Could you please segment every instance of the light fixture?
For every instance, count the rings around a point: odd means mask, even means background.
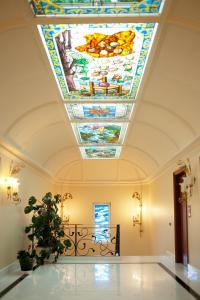
[[[61,201],[61,218],[63,223],[65,224],[69,224],[69,222],[70,216],[68,215],[64,215],[64,210],[63,212],[64,207],[64,203],[65,201],[73,198],[71,193],[67,192],[68,193],[64,193],[62,196]]]
[[[14,177],[17,174],[26,166],[23,163],[19,162],[15,162],[12,160],[11,160],[9,169],[8,174],[8,176],[4,176],[0,178],[0,186],[1,186],[3,190],[5,190],[7,197],[7,199],[12,201],[14,204],[18,204],[22,201],[21,200],[18,193],[19,183],[19,182],[18,178]]]
[[[20,196],[19,198],[18,192],[19,182],[17,178],[10,176],[6,176],[8,177],[1,177],[0,180],[0,184],[5,190],[6,188],[7,199],[12,201],[16,204],[19,204],[21,201]]]
[[[193,189],[193,187],[196,181],[196,179],[192,174],[191,166],[189,158],[184,161],[180,160],[177,164],[184,167],[185,174],[182,177],[182,181],[183,182],[179,183],[181,191],[181,194],[178,200],[181,204],[182,203],[188,200],[192,197]]]
[[[137,206],[136,213],[134,213],[133,218],[133,226],[139,225],[139,229],[140,237],[143,231],[142,226],[142,194],[138,193],[139,192],[134,192],[132,196],[132,198],[137,200],[138,202],[137,201]]]

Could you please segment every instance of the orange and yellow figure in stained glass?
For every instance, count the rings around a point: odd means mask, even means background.
[[[105,57],[124,56],[134,53],[133,49],[135,34],[135,32],[131,30],[127,31],[123,31],[110,35],[106,35],[102,33],[87,34],[83,37],[85,38],[87,43],[84,45],[79,46],[75,48],[77,50],[81,52],[87,53],[89,55],[96,58]]]

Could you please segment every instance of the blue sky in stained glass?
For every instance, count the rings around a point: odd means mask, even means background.
[[[109,227],[110,221],[110,205],[108,204],[95,204],[94,207],[94,221],[95,225],[97,228],[95,229],[96,241],[100,241],[104,242],[108,240],[109,238],[108,225]]]
[[[129,104],[118,104],[112,103],[114,104],[65,104],[65,107],[70,117],[70,119],[74,120],[101,119],[99,120],[113,119],[118,120],[122,119],[125,120],[130,118],[130,115],[132,108],[133,105]]]

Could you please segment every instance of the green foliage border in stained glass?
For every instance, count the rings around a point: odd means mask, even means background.
[[[57,25],[53,24],[47,25],[37,25],[42,38],[49,59],[60,90],[64,101],[65,100],[80,101],[82,98],[79,96],[69,94],[68,91],[63,69],[57,49],[54,41],[54,37],[64,30],[68,29],[72,29],[76,27],[81,27],[83,31],[83,27],[92,28],[110,28],[117,28],[123,30],[127,29],[131,27],[136,30],[144,36],[143,43],[140,56],[138,62],[133,84],[133,87],[130,95],[125,95],[116,100],[134,100],[136,97],[146,63],[148,54],[151,47],[154,36],[158,25],[154,23],[116,24],[117,23],[113,24],[65,24]],[[89,100],[100,100],[91,96],[83,98]]]
[[[134,16],[141,15],[147,16],[145,15],[151,15],[155,16],[160,14],[163,6],[164,0],[144,0],[137,3],[136,1],[132,4],[128,3],[121,6],[111,6],[105,4],[102,6],[95,6],[87,5],[90,7],[81,7],[81,2],[79,7],[65,7],[65,1],[55,0],[29,0],[30,4],[31,4],[36,15],[57,16],[68,16],[66,15],[75,16],[95,15],[102,16],[109,15],[113,16],[130,15]]]

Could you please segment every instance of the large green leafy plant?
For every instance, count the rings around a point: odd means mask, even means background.
[[[64,239],[64,231],[62,227],[62,221],[58,214],[58,205],[62,200],[60,193],[54,196],[49,191],[42,199],[42,201],[39,201],[33,196],[29,198],[28,203],[24,210],[25,214],[33,213],[32,220],[31,224],[25,228],[25,231],[28,235],[29,240],[32,242],[33,248],[42,247],[42,249],[36,256],[37,260],[41,263],[46,259],[48,259],[52,253],[55,255],[55,261],[57,261],[58,256],[64,253],[64,251],[71,246],[71,242],[67,239]]]

